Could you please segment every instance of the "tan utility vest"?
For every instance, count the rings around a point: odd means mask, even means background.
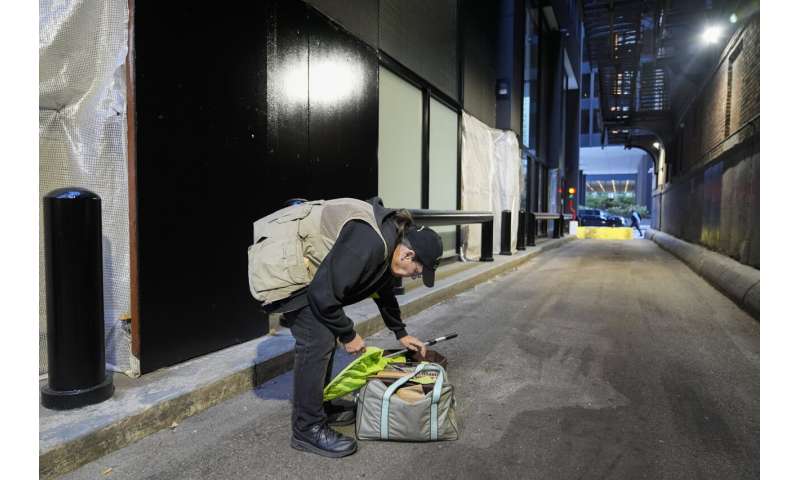
[[[373,206],[364,201],[348,198],[330,200],[319,200],[283,208],[253,223],[255,243],[248,248],[248,273],[251,295],[265,305],[289,297],[291,293],[309,285],[320,265],[332,248],[344,224],[352,220],[360,220],[370,225],[380,237],[384,245],[384,260],[389,256],[388,247],[375,218]]]

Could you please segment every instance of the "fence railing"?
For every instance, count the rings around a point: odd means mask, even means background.
[[[481,232],[481,254],[480,261],[488,262],[493,260],[493,231],[494,213],[487,211],[459,211],[441,210],[409,209],[416,224],[427,226],[443,226],[473,224],[479,223],[482,225]],[[535,246],[539,221],[554,220],[553,238],[559,238],[563,236],[565,222],[573,218],[572,214],[566,214],[546,212],[528,212],[521,210],[518,214],[517,250],[525,250],[526,246]],[[500,255],[512,255],[511,246],[511,210],[504,210],[501,214],[501,236]],[[395,278],[395,294],[404,294],[402,278]]]
[[[436,210],[411,209],[410,212],[414,218],[415,223],[419,225],[430,226],[439,226],[460,225],[480,223],[482,225],[481,236],[481,256],[480,261],[493,261],[493,227],[494,213],[485,211],[458,211]]]
[[[493,261],[493,226],[494,214],[489,211],[461,211],[439,210],[415,209],[408,209],[417,225],[430,227],[435,226],[441,226],[460,225],[480,223],[482,225],[481,234],[481,254],[480,261],[487,262]],[[404,294],[403,279],[399,277],[395,277],[394,292],[397,295]]]
[[[529,214],[532,224],[527,233],[527,246],[535,246],[536,242],[536,234],[538,231],[539,222],[551,220],[554,220],[554,225],[552,237],[555,238],[561,238],[564,234],[565,222],[573,219],[574,215],[554,212],[530,212]]]
[[[472,224],[481,223],[481,253],[480,262],[493,262],[493,229],[494,213],[489,211],[433,210],[427,209],[408,209],[417,225],[429,227]],[[572,214],[567,214],[544,212],[528,212],[520,209],[517,236],[517,250],[525,250],[525,246],[535,246],[538,225],[540,221],[554,220],[553,238],[558,238],[564,235],[564,222],[573,218]],[[503,210],[501,214],[501,255],[512,255],[511,246],[511,210]],[[395,294],[404,294],[402,278],[395,278]],[[308,201],[299,197],[285,201],[284,206],[292,205]]]

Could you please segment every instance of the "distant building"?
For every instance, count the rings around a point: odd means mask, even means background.
[[[581,148],[580,155],[580,169],[582,173],[581,187],[579,191],[579,205],[585,205],[587,198],[605,197],[610,198],[621,196],[635,199],[636,204],[645,206],[652,212],[653,163],[652,159],[648,153],[640,149],[626,149],[620,145],[606,147],[591,147]]]
[[[635,197],[636,204],[645,206],[652,212],[652,199],[654,163],[650,154],[640,149],[626,149],[619,145],[602,147],[602,133],[599,119],[601,114],[599,96],[599,80],[597,69],[593,69],[585,57],[582,66],[581,98],[580,165],[582,179],[579,191],[579,204],[585,205],[587,197],[604,197],[613,198],[617,196]]]

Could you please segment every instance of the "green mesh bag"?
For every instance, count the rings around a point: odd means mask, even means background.
[[[366,384],[368,376],[375,374],[383,370],[390,363],[401,363],[405,362],[405,358],[401,356],[390,358],[383,357],[384,350],[376,347],[366,347],[366,352],[353,361],[338,374],[325,388],[323,392],[323,401],[329,401],[341,397],[353,391],[357,390]]]

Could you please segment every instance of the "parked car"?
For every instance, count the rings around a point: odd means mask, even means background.
[[[578,217],[579,225],[584,226],[606,226],[609,224],[607,215],[602,210],[596,209],[578,209]]]

